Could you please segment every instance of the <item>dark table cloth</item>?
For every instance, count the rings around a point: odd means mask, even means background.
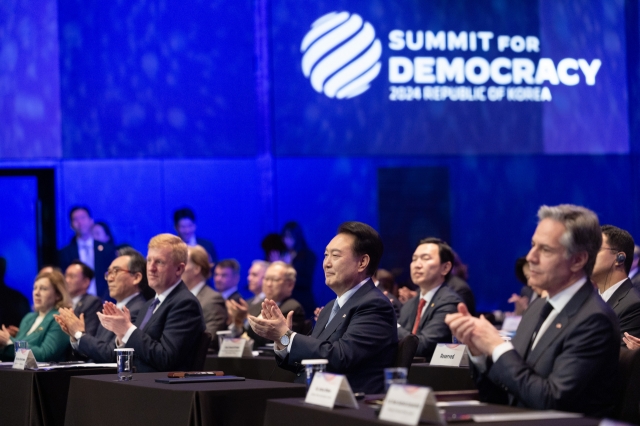
[[[133,376],[134,380],[127,382],[117,382],[117,375],[77,377],[71,380],[65,425],[70,426],[111,426],[118,424],[169,426],[260,425],[263,421],[267,399],[301,397],[307,393],[304,385],[253,380],[226,382],[171,384],[156,383],[155,378],[166,378],[167,373],[140,373]]]
[[[0,367],[0,407],[1,419],[0,424],[4,425],[19,426],[25,425],[36,426],[60,426],[64,424],[70,378],[74,376],[89,375],[95,375],[105,373],[114,373],[116,368],[85,368],[59,369],[47,371],[15,370],[8,367]]]
[[[430,387],[435,391],[473,390],[477,388],[471,377],[470,371],[468,367],[432,366],[428,364],[413,364],[410,369],[408,375],[408,383],[417,385]]]
[[[220,370],[227,374],[241,376],[248,379],[263,380],[268,380],[289,383],[293,383],[296,374],[278,367],[273,354],[269,356],[262,356],[251,358],[220,358],[216,355],[209,355],[206,360],[204,369],[207,371],[216,370]]]
[[[270,400],[267,403],[264,426],[315,426],[353,426],[378,425],[389,425],[393,423],[378,420],[377,413],[363,402],[359,403],[359,409],[337,407],[332,410],[327,408],[306,404],[302,398]],[[566,418],[560,419],[537,421],[482,423],[463,423],[470,424],[503,426],[543,424],[547,426],[599,425],[599,420],[587,418]],[[445,407],[446,413],[466,414],[490,414],[510,412],[519,412],[528,411],[512,407],[495,405],[485,405],[483,406]]]

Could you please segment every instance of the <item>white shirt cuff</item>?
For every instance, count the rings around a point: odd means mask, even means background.
[[[70,339],[70,343],[73,349],[77,351],[79,347],[79,339],[75,341],[71,338]]]
[[[514,348],[511,342],[504,342],[496,347],[493,351],[492,355],[492,359],[495,364],[501,356],[505,353],[509,351],[514,349]]]
[[[138,328],[134,325],[131,325],[125,334],[122,339],[122,344],[125,345],[133,332]]]
[[[483,354],[482,354],[476,356],[472,355],[468,347],[468,345],[466,348],[470,361],[477,367],[481,374],[485,372],[487,368],[486,363],[487,356]]]

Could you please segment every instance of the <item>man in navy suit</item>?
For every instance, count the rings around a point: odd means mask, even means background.
[[[190,370],[195,359],[196,351],[205,329],[203,316],[199,301],[188,289],[182,281],[181,276],[184,271],[188,255],[187,245],[178,237],[170,234],[159,234],[149,241],[147,260],[147,275],[150,287],[156,292],[156,296],[142,307],[136,320],[132,322],[129,310],[125,306],[121,311],[112,302],[106,302],[102,313],[98,314],[102,325],[116,335],[116,343],[118,347],[134,348],[134,364],[139,372],[170,371]]]
[[[276,343],[276,359],[279,366],[297,373],[296,382],[304,383],[306,379],[300,362],[304,359],[328,359],[327,371],[346,375],[354,392],[380,393],[384,391],[384,380],[383,369],[392,366],[397,350],[397,328],[395,312],[388,298],[375,287],[371,277],[377,270],[383,251],[383,243],[377,232],[368,225],[358,222],[346,222],[339,227],[337,234],[326,247],[323,265],[326,283],[336,294],[337,298],[327,304],[320,314],[315,327],[310,336],[292,332],[293,311],[285,318],[275,302],[267,299],[263,302],[262,317],[249,316],[250,324],[255,333]]]
[[[116,250],[111,242],[105,243],[93,240],[92,229],[94,222],[89,209],[85,206],[74,206],[70,211],[69,217],[71,224],[71,228],[75,231],[75,236],[69,244],[58,251],[58,265],[62,271],[65,271],[74,260],[80,260],[94,271],[95,275],[95,279],[91,282],[88,293],[104,299],[108,299],[108,290],[104,274],[107,270],[110,263],[116,256]]]
[[[193,246],[200,245],[206,250],[209,255],[209,259],[212,264],[217,263],[217,252],[212,242],[203,238],[196,237],[196,228],[197,230],[195,215],[192,209],[186,207],[176,210],[174,213],[174,227],[179,237],[189,246]]]
[[[598,292],[605,302],[612,308],[619,320],[620,330],[623,337],[625,332],[635,336],[640,336],[640,293],[634,286],[628,276],[633,261],[634,243],[633,237],[626,231],[611,225],[603,225],[602,230],[603,243],[598,253],[591,279],[598,288]],[[621,338],[621,346],[625,344]]]
[[[410,269],[412,282],[418,286],[420,290],[419,295],[409,300],[402,308],[399,320],[398,336],[400,340],[410,334],[415,334],[419,340],[416,356],[426,357],[429,361],[438,343],[452,343],[451,331],[444,321],[446,315],[457,311],[457,306],[463,299],[445,283],[450,274],[454,260],[453,251],[446,242],[436,238],[425,238],[419,242],[413,255]]]
[[[538,211],[538,223],[527,258],[530,270],[529,285],[548,292],[548,298],[535,300],[524,313],[516,334],[511,342],[505,342],[494,327],[483,317],[475,318],[469,315],[464,304],[459,304],[459,313],[447,315],[446,321],[457,338],[468,347],[481,400],[489,402],[499,402],[540,410],[552,409],[582,413],[596,417],[604,417],[611,413],[617,393],[616,382],[620,344],[620,332],[615,314],[598,295],[589,279],[602,241],[601,231],[596,214],[585,208],[572,205],[561,205],[553,207],[543,206]]]
[[[131,315],[131,320],[135,321],[139,311],[146,301],[140,292],[139,285],[146,278],[146,262],[143,256],[132,248],[125,248],[121,250],[121,255],[112,262],[106,274],[111,298],[117,301],[116,306],[121,309],[126,306]],[[71,309],[61,308],[58,315],[53,315],[63,331],[71,337],[71,344],[74,350],[74,355],[82,359],[89,359],[99,363],[111,363],[116,361],[115,346],[115,334],[99,325],[94,336],[86,333],[86,318],[77,315]]]
[[[75,316],[79,317],[83,314],[86,333],[92,336],[96,334],[99,324],[97,313],[102,308],[102,300],[98,297],[87,294],[87,291],[94,276],[94,272],[89,266],[78,260],[74,260],[67,268],[65,272],[65,283],[72,300],[72,305]]]

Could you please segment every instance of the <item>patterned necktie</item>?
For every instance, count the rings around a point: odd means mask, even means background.
[[[148,309],[139,328],[143,330],[151,318],[154,311],[160,302],[159,298],[156,297]]]
[[[415,320],[414,325],[412,330],[412,334],[417,334],[421,317],[422,311],[427,301],[423,298],[421,298],[419,302]]]
[[[332,310],[330,314],[329,320],[325,326],[325,328],[331,321],[337,313],[339,311],[340,307],[338,303],[337,298],[333,305]]]

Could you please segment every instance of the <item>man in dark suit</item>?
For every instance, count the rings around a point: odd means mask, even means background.
[[[214,284],[217,291],[220,292],[225,300],[230,300],[238,301],[241,299],[241,295],[238,291],[238,285],[240,278],[240,265],[238,261],[234,259],[223,259],[215,266],[214,273]]]
[[[263,302],[262,318],[249,316],[250,325],[257,334],[276,343],[276,359],[279,366],[297,373],[296,382],[305,383],[306,377],[300,362],[304,359],[328,359],[327,371],[346,375],[354,392],[380,393],[384,391],[383,369],[393,364],[397,348],[397,325],[394,310],[387,297],[375,287],[371,277],[377,269],[383,252],[383,244],[377,232],[368,225],[358,222],[346,222],[339,227],[337,234],[326,247],[323,265],[326,283],[337,295],[337,299],[329,302],[321,312],[312,334],[308,336],[292,332],[293,311],[285,318],[274,301],[267,299]]]
[[[131,320],[130,313],[126,307],[121,310],[109,301],[104,304],[103,312],[98,314],[102,325],[107,329],[115,333],[117,346],[135,349],[134,362],[138,372],[171,371],[190,370],[195,360],[196,350],[205,329],[201,307],[197,299],[187,288],[181,280],[187,261],[187,246],[179,237],[168,234],[161,234],[152,238],[149,243],[147,259],[147,274],[149,285],[156,293],[156,297],[148,301],[141,309],[134,324]]]
[[[78,317],[83,316],[84,320],[86,333],[93,336],[96,332],[99,325],[99,321],[96,313],[101,310],[102,304],[102,300],[98,297],[87,294],[87,291],[91,282],[94,277],[94,273],[89,266],[78,260],[74,260],[67,268],[65,272],[65,280],[68,292],[70,293],[74,314]]]
[[[6,259],[0,256],[0,327],[4,324],[14,338],[17,333],[19,325],[23,317],[31,311],[28,299],[19,291],[11,288],[7,286],[4,280],[6,269]]]
[[[89,209],[84,206],[76,206],[71,209],[69,217],[70,217],[71,227],[74,231],[75,235],[70,244],[66,246],[58,251],[58,265],[62,271],[65,271],[74,260],[80,260],[94,271],[95,280],[91,282],[88,293],[104,299],[108,299],[108,290],[104,274],[107,270],[111,262],[116,256],[116,250],[112,243],[102,243],[94,240],[91,232],[94,222]]]
[[[260,306],[265,297],[265,296],[262,290],[263,281],[266,270],[269,265],[269,262],[262,260],[254,260],[248,272],[247,279],[247,285],[248,289],[254,296],[247,300],[248,306],[255,305]]]
[[[532,246],[527,256],[530,272],[529,285],[548,291],[548,298],[535,300],[525,312],[512,342],[504,342],[497,331],[484,317],[478,318],[470,317],[463,303],[459,305],[459,313],[447,315],[446,320],[455,336],[469,348],[481,400],[491,402],[499,402],[541,410],[553,409],[582,413],[596,417],[603,417],[611,413],[615,400],[619,350],[619,329],[615,315],[597,294],[588,278],[591,273],[602,242],[602,237],[597,215],[586,208],[570,205],[542,206],[538,212],[539,221],[532,239]]]
[[[454,258],[451,248],[443,241],[437,238],[425,238],[419,242],[411,261],[410,271],[412,280],[420,289],[419,295],[408,301],[402,308],[399,320],[398,337],[401,339],[411,334],[415,334],[419,340],[416,356],[424,357],[430,360],[438,343],[452,343],[451,331],[444,321],[446,315],[457,311],[457,306],[462,300],[458,294],[448,287],[445,281],[451,272]]]
[[[292,331],[299,333],[304,331],[305,323],[305,313],[301,304],[291,297],[296,281],[296,270],[291,266],[281,261],[277,261],[270,264],[265,273],[263,281],[263,290],[265,294],[265,299],[269,299],[273,301],[278,305],[284,317],[288,316],[289,312],[293,312],[292,323]],[[248,307],[248,314],[257,317],[261,315],[262,308],[260,304],[248,305],[247,303],[237,302],[231,300],[227,302],[229,305],[229,311],[235,314],[232,319],[232,323],[230,328],[235,336],[239,336],[246,332],[248,337],[254,340],[254,347],[264,346],[271,341],[260,336],[253,331],[246,320]]]
[[[603,240],[601,248],[597,256],[591,280],[597,287],[600,295],[614,311],[618,318],[622,337],[626,332],[634,336],[640,336],[640,293],[633,285],[628,276],[633,261],[634,241],[631,235],[626,231],[611,225],[603,225],[602,230],[602,236]],[[625,344],[621,339],[621,346]]]
[[[217,252],[212,242],[203,238],[196,237],[196,228],[197,230],[195,215],[192,209],[185,207],[175,211],[173,216],[175,229],[179,237],[189,246],[201,245],[209,255],[209,259],[212,264],[217,263]]]
[[[117,301],[116,306],[121,309],[126,306],[130,313],[132,322],[136,319],[139,311],[146,301],[140,292],[139,285],[146,277],[146,261],[140,253],[131,248],[125,248],[121,250],[121,255],[112,262],[106,274],[111,298]],[[70,336],[72,348],[74,349],[74,357],[82,359],[89,359],[99,363],[115,363],[116,357],[114,350],[116,346],[114,333],[106,329],[100,324],[94,336],[85,333],[85,322],[82,316],[78,317],[71,309],[61,308],[58,315],[53,315],[64,332]]]

